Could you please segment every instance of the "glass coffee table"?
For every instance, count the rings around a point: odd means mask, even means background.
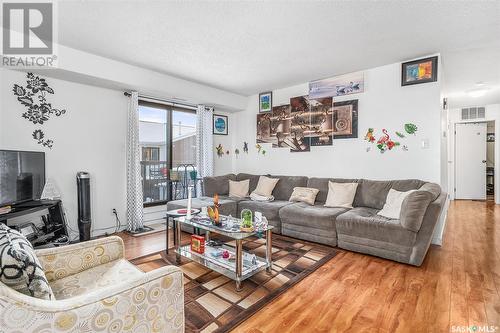
[[[273,226],[269,225],[265,230],[246,232],[241,231],[230,228],[224,222],[222,227],[215,226],[208,221],[197,218],[186,219],[186,217],[178,217],[173,219],[175,226],[174,228],[175,232],[176,259],[179,263],[181,256],[185,257],[198,263],[231,279],[236,282],[236,291],[242,291],[242,282],[246,279],[265,269],[270,273],[272,268],[272,232]],[[205,233],[205,249],[204,253],[199,253],[191,250],[190,244],[182,246],[180,241],[181,239],[181,229],[180,224],[185,224],[204,231]],[[265,242],[266,254],[265,258],[260,257],[243,250],[242,245],[244,239],[261,234],[265,234]],[[224,244],[220,246],[214,246],[209,243],[211,233],[219,234],[230,238],[235,241],[235,247]],[[226,259],[216,255],[221,249],[229,252],[233,259]],[[237,221],[241,220],[233,218],[233,221]],[[238,225],[238,221],[234,225]]]

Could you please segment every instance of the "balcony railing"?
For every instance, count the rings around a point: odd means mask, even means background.
[[[141,173],[143,185],[143,201],[145,204],[152,203],[170,201],[170,185],[168,165],[166,161],[141,161]]]
[[[202,186],[201,181],[197,176],[196,168],[191,165],[184,165],[176,167],[172,170],[168,170],[168,163],[165,161],[141,161],[141,172],[143,187],[143,202],[146,204],[151,204],[187,198],[188,187],[193,185],[194,189],[192,193],[193,197],[200,195]]]

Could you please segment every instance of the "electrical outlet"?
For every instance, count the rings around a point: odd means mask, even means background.
[[[115,216],[117,213],[116,209],[114,208],[113,207],[112,212]]]

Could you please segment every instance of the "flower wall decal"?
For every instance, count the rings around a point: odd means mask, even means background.
[[[45,79],[35,75],[32,73],[27,73],[27,77],[26,86],[15,84],[13,88],[13,92],[19,102],[28,109],[21,116],[36,125],[42,125],[53,116],[59,117],[66,113],[66,109],[57,109],[53,107],[51,103],[47,101],[47,94],[54,94],[54,90],[50,87],[48,85]],[[52,148],[54,141],[50,139],[45,139],[45,134],[41,129],[37,129],[32,134],[33,139],[37,141],[38,144],[48,148]]]
[[[47,139],[44,140],[45,135],[43,131],[39,129],[37,130],[36,130],[32,133],[33,139],[37,140],[37,142],[45,147],[52,148],[53,144],[53,140]]]
[[[403,151],[408,151],[408,145],[401,145],[401,143],[397,141],[392,140],[390,134],[386,129],[382,129],[382,136],[377,140],[375,136],[375,128],[369,128],[364,138],[364,140],[376,145],[380,152],[383,153],[396,147],[402,146],[401,147]],[[412,123],[404,124],[404,129],[407,134],[415,135],[418,130],[418,126]],[[396,136],[401,139],[406,139],[407,135],[401,131],[395,131]],[[367,147],[366,152],[371,151],[371,147]]]

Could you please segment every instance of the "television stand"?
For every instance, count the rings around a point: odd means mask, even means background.
[[[66,226],[66,222],[61,200],[33,200],[13,205],[10,213],[0,214],[0,222],[19,231],[25,235],[35,248],[41,247],[45,247],[51,243],[55,246],[67,243],[58,241],[68,237]],[[34,223],[11,224],[8,220],[19,217],[38,212],[44,210],[48,210],[49,214],[43,218],[43,226],[39,227],[32,226]]]

